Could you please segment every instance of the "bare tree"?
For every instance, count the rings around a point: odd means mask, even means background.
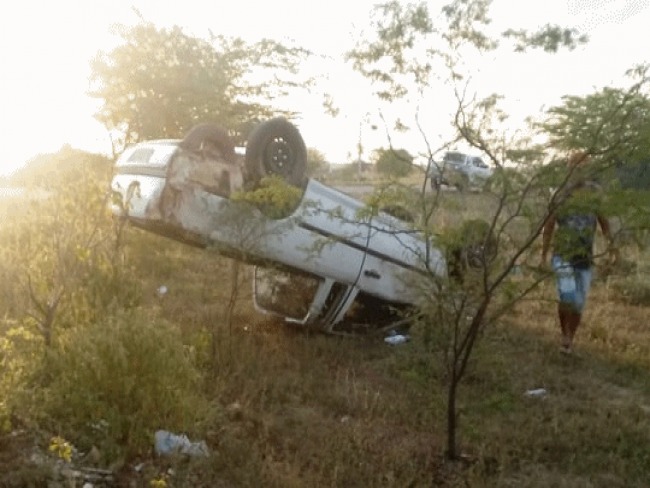
[[[434,81],[446,77],[447,86],[452,84],[456,106],[451,122],[457,133],[435,149],[416,112],[415,123],[423,139],[428,166],[424,170],[416,228],[425,235],[430,245],[445,248],[450,275],[445,280],[430,272],[413,284],[420,292],[421,320],[432,351],[439,351],[446,371],[447,403],[447,457],[457,459],[460,455],[457,436],[458,418],[458,388],[466,374],[475,348],[485,330],[535,289],[549,274],[539,269],[534,251],[539,234],[548,218],[563,202],[564,191],[573,179],[573,170],[560,163],[570,151],[580,149],[598,157],[598,163],[591,168],[590,178],[611,167],[613,156],[627,138],[639,142],[642,131],[625,122],[634,108],[640,86],[647,86],[646,76],[639,72],[641,81],[620,93],[620,97],[609,97],[613,104],[603,104],[597,117],[579,119],[577,109],[567,118],[569,103],[550,111],[545,125],[533,125],[511,136],[501,128],[508,115],[499,109],[499,95],[480,98],[471,95],[471,79],[463,72],[462,55],[472,49],[482,51],[494,49],[499,43],[483,32],[489,21],[489,1],[454,1],[443,7],[441,16],[433,17],[424,2],[404,6],[398,2],[388,2],[377,7],[375,20],[376,38],[364,42],[349,54],[357,69],[378,85],[377,94],[380,100],[394,101],[416,91],[430,109],[440,94],[431,88]],[[481,209],[474,215],[456,210],[456,216],[468,220],[460,226],[441,222],[442,210],[447,200],[439,189],[432,194],[427,191],[429,174],[438,152],[461,141],[487,156],[495,171],[488,191],[481,195]],[[514,49],[542,48],[549,53],[561,47],[572,48],[586,39],[573,30],[548,25],[541,31],[533,34],[511,29],[503,37],[517,40]],[[547,142],[535,143],[533,138],[521,134],[544,135]],[[605,124],[616,113],[621,125]],[[569,136],[581,133],[581,139]]]

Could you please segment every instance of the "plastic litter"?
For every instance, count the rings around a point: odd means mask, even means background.
[[[205,441],[191,442],[185,434],[177,435],[164,430],[159,430],[154,434],[155,442],[155,450],[158,455],[185,454],[190,456],[203,457],[209,456],[209,450]]]
[[[168,289],[165,285],[161,285],[157,290],[157,293],[159,297],[161,297],[167,294],[168,290]]]
[[[536,388],[538,389],[533,389],[525,391],[525,395],[529,397],[543,397],[547,395],[548,393],[546,389],[542,388]]]
[[[410,336],[408,335],[396,334],[384,338],[384,340],[387,344],[392,345],[397,345],[405,343],[409,341],[410,340]]]

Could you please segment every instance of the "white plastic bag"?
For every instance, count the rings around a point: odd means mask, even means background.
[[[191,456],[200,456],[205,457],[209,456],[209,451],[205,441],[195,442],[191,442],[185,434],[177,435],[164,430],[158,430],[155,434],[155,450],[158,455],[181,454],[185,454]]]
[[[399,334],[395,334],[384,338],[384,340],[387,344],[392,345],[397,345],[405,343],[409,341],[411,336]]]

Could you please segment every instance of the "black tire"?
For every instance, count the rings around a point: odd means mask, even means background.
[[[296,127],[284,118],[278,117],[259,124],[252,132],[248,138],[247,142],[245,162],[246,174],[248,182],[253,187],[257,186],[262,177],[269,175],[278,175],[291,185],[298,187],[304,187],[306,180],[307,150],[301,135]]]
[[[231,162],[235,162],[235,151],[233,142],[226,131],[215,124],[206,123],[195,126],[188,132],[180,143],[180,147],[186,150],[202,156],[205,158],[222,158]]]
[[[469,189],[469,179],[466,174],[462,174],[459,179],[456,183],[455,185],[457,189],[460,193],[464,193],[465,191]]]
[[[441,186],[441,182],[439,177],[435,176],[432,176],[430,180],[431,189],[435,191],[439,190]]]
[[[485,269],[490,266],[497,256],[498,244],[494,236],[490,236],[490,225],[485,221],[478,219],[473,219],[464,223],[458,231],[455,237],[455,245],[449,249],[449,253],[447,257],[450,277],[454,278],[459,283],[464,283],[467,272],[471,269],[476,269],[480,270]]]
[[[493,176],[486,180],[482,186],[482,191],[485,193],[493,193],[497,195],[501,195],[501,182],[496,180],[498,179]]]
[[[482,268],[490,264],[496,256],[497,250],[497,243],[493,236],[489,235],[490,229],[490,225],[485,221],[478,219],[474,219],[465,222],[461,229],[462,239],[465,257],[468,265],[472,268]]]

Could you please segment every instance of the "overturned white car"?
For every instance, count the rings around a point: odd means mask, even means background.
[[[317,181],[305,177],[306,148],[298,129],[282,117],[259,124],[248,139],[245,151],[237,151],[224,131],[213,125],[200,125],[191,130],[184,139],[144,142],[128,148],[117,161],[112,186],[114,194],[113,213],[143,228],[190,244],[214,248],[217,252],[255,265],[255,304],[261,310],[281,316],[287,321],[331,333],[346,330],[376,330],[391,327],[404,321],[404,312],[413,306],[416,297],[409,285],[417,275],[428,272],[443,277],[447,272],[444,256],[405,223],[385,213],[363,212],[363,203]],[[265,175],[276,175],[299,190],[301,197],[293,208],[279,218],[233,196],[257,188]]]

